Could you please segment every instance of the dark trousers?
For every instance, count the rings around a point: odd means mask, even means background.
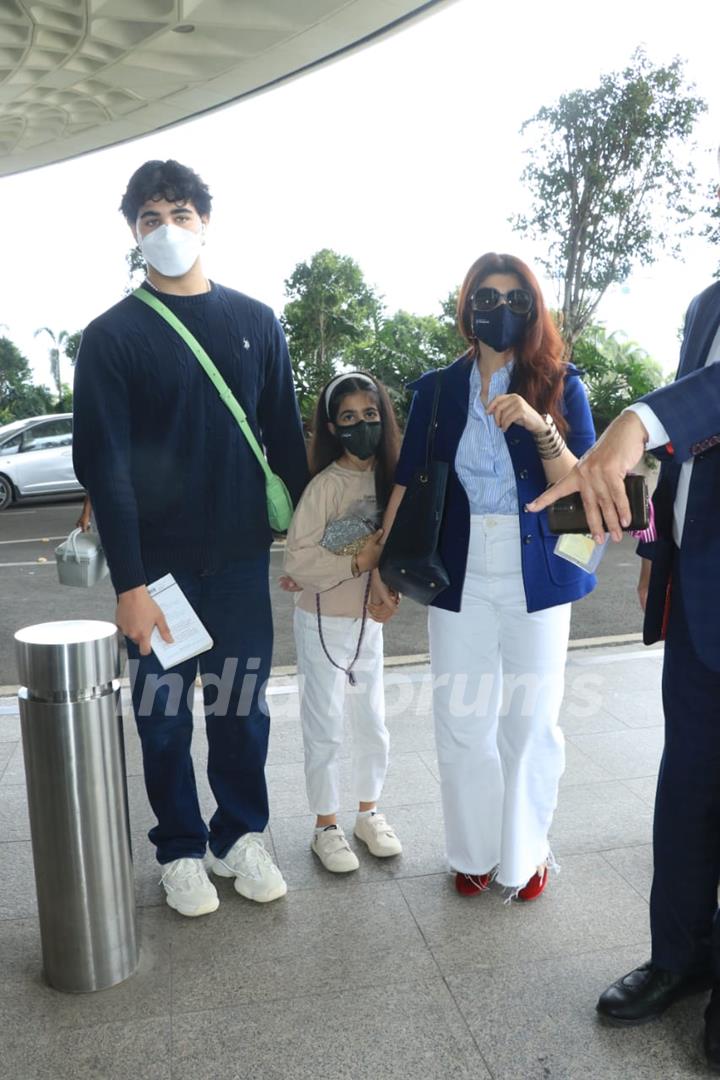
[[[663,701],[665,717],[665,744],[658,781],[654,823],[654,875],[650,906],[653,962],[660,967],[680,973],[707,972],[714,963],[716,978],[720,978],[720,923],[717,898],[720,878],[720,672],[710,670],[698,659],[690,638],[683,602],[682,583],[675,574],[663,666]]]
[[[183,857],[203,857],[208,841],[213,854],[222,857],[242,834],[264,830],[268,820],[268,801],[264,770],[270,725],[263,691],[270,672],[273,636],[269,589],[269,556],[259,558],[233,563],[214,573],[174,572],[175,578],[213,639],[214,648],[164,673],[154,654],[142,658],[133,642],[127,642],[134,711],[142,746],[146,790],[158,824],[148,832],[161,864]],[[193,728],[192,701],[198,665],[202,676],[208,751],[208,779],[218,806],[207,828],[200,811],[190,750]],[[167,572],[161,568],[147,569],[151,581]]]

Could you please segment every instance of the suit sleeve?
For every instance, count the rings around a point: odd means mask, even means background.
[[[651,392],[640,400],[651,409],[667,432],[674,451],[675,460],[680,463],[689,459],[702,448],[708,439],[712,444],[714,437],[720,435],[720,361],[683,376],[671,384]]]
[[[290,493],[294,506],[297,504],[309,478],[306,449],[301,420],[294,387],[291,364],[285,335],[277,319],[273,317],[266,348],[265,382],[259,399],[257,413],[263,442],[271,469],[283,479]]]
[[[668,433],[655,414],[644,402],[637,402],[627,407],[623,412],[635,412],[643,424],[648,434],[646,449],[651,452],[660,447],[664,447],[669,441]]]
[[[128,363],[112,337],[91,324],[83,333],[75,370],[73,404],[73,464],[79,481],[89,494],[114,587],[118,594],[147,583],[141,552],[138,510],[131,475],[131,421],[128,397]]]

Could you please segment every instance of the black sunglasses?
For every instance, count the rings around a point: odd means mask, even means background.
[[[503,299],[510,311],[519,315],[526,315],[530,313],[533,307],[533,296],[529,291],[523,288],[513,289],[506,293],[502,293],[497,289],[490,287],[479,287],[471,297],[471,308],[476,311],[488,312],[498,307]]]

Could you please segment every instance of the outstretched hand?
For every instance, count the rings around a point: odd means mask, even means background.
[[[602,543],[604,538],[603,520],[613,540],[618,542],[622,537],[622,529],[630,525],[631,513],[623,481],[627,474],[643,456],[647,442],[648,434],[638,415],[632,411],[623,413],[612,422],[597,442],[576,464],[568,474],[527,506],[528,511],[537,513],[566,495],[579,491],[582,498],[590,531],[596,543]]]

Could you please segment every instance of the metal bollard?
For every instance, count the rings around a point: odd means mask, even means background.
[[[61,621],[26,627],[15,634],[20,680],[19,701],[45,980],[55,989],[67,992],[85,992],[108,988],[134,974],[138,963],[134,890],[121,711],[119,705],[119,650],[117,630],[113,624],[97,621]]]

